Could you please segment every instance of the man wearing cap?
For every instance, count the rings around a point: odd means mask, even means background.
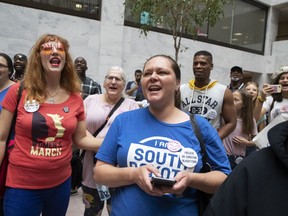
[[[237,90],[242,89],[244,87],[243,78],[243,71],[241,67],[237,66],[233,66],[230,71],[230,77],[231,81],[229,85],[228,84],[228,88],[232,91],[230,92],[233,92]]]
[[[24,76],[25,70],[27,63],[27,56],[21,53],[17,53],[14,57],[13,66],[15,71],[14,72],[9,79],[15,82],[21,81],[22,80]]]

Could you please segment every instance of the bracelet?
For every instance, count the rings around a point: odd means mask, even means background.
[[[258,102],[264,103],[262,102],[266,101],[266,97],[264,100],[261,96],[259,96],[256,98],[260,101]]]

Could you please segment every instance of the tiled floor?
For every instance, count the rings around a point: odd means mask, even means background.
[[[78,191],[78,194],[70,197],[70,201],[67,213],[66,215],[69,216],[83,216],[84,210],[84,205],[82,201],[82,192],[81,187]],[[106,206],[105,204],[104,209],[102,213],[102,216],[108,216],[107,209],[106,211]]]

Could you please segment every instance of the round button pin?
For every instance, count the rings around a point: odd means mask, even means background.
[[[212,109],[208,111],[207,116],[208,119],[211,120],[215,119],[217,116],[217,111],[213,109]]]
[[[183,165],[189,168],[194,168],[198,162],[198,156],[197,154],[193,149],[189,148],[186,148],[182,149],[182,150],[180,154],[180,160]]]
[[[24,109],[28,112],[31,113],[36,112],[39,108],[40,106],[38,102],[34,100],[30,101],[26,101],[24,105]]]
[[[174,152],[175,152],[179,151],[182,147],[181,143],[175,140],[171,140],[173,141],[169,141],[167,144],[167,147],[169,151]]]

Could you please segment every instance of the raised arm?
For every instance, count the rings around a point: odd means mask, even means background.
[[[262,88],[260,95],[257,97],[255,106],[253,115],[257,123],[261,117],[265,114],[267,110],[263,108],[263,104],[266,99],[267,95],[272,91],[274,90],[270,88],[268,84],[265,83]]]
[[[134,84],[136,85],[131,88],[126,90],[125,93],[130,96],[132,96],[133,92],[137,90],[139,86],[140,85]]]

